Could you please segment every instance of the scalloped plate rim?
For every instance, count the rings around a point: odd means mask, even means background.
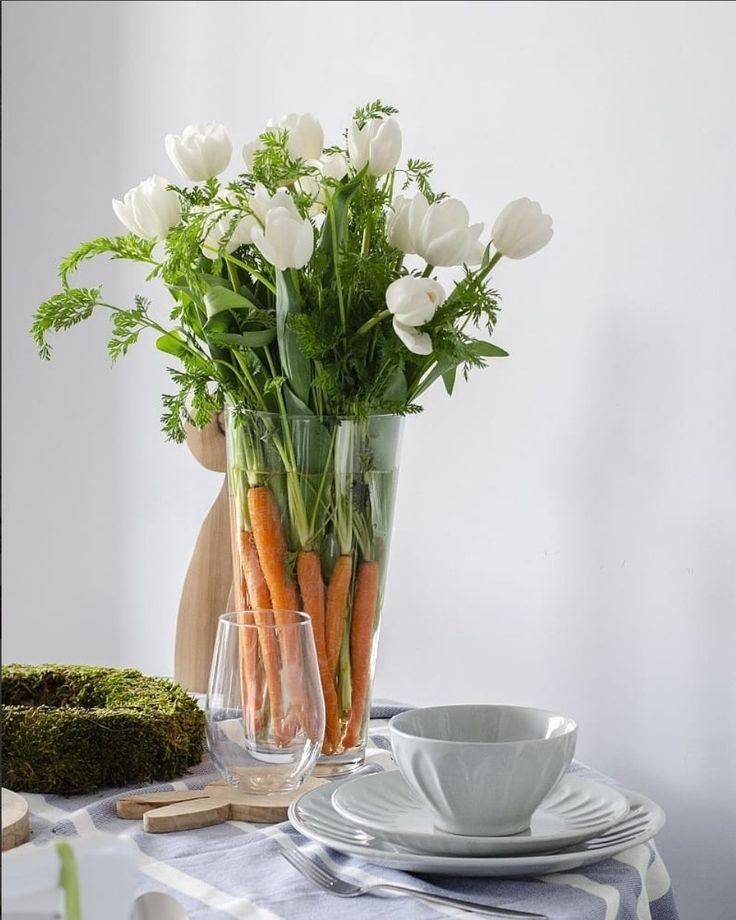
[[[472,857],[526,855],[567,847],[599,835],[626,816],[629,806],[625,797],[613,787],[582,777],[568,776],[563,778],[541,805],[540,810],[550,799],[549,808],[550,812],[560,794],[567,795],[566,787],[573,793],[594,794],[608,799],[608,809],[614,809],[613,814],[604,820],[600,819],[583,829],[576,829],[567,824],[564,832],[531,836],[482,837],[453,835],[437,829],[425,830],[412,827],[411,817],[407,820],[408,810],[404,816],[404,824],[391,826],[358,813],[355,800],[350,804],[348,787],[374,786],[379,788],[381,784],[399,786],[391,791],[405,797],[407,803],[414,802],[421,821],[431,826],[431,812],[416,798],[397,770],[392,770],[352,778],[338,784],[332,795],[332,806],[342,817],[366,830],[375,837],[427,855]],[[380,795],[374,788],[373,795]]]

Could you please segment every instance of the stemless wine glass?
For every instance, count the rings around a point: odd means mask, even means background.
[[[302,612],[259,609],[224,614],[219,619],[206,701],[206,731],[209,750],[216,765],[227,781],[244,791],[270,794],[296,789],[312,769],[321,748],[325,726],[325,712],[316,652],[310,617]]]

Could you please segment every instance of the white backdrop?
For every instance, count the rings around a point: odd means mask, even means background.
[[[102,317],[60,338],[53,363],[42,366],[26,333],[35,304],[55,290],[54,265],[80,239],[118,230],[109,202],[152,171],[174,176],[163,149],[163,136],[195,120],[221,119],[239,145],[282,111],[316,111],[334,137],[356,104],[379,96],[400,108],[406,152],[435,160],[437,185],[468,201],[473,218],[491,221],[505,201],[528,193],[555,217],[556,238],[544,252],[524,263],[501,262],[494,278],[505,299],[496,339],[512,353],[446,397],[440,388],[426,399],[427,413],[408,422],[377,687],[379,694],[415,701],[504,701],[558,708],[580,720],[580,756],[661,801],[670,818],[660,842],[686,919],[732,917],[730,891],[736,812],[734,650],[736,646],[736,361],[736,118],[736,6],[717,3],[434,3],[6,2],[4,11],[4,196],[3,399],[5,660],[110,663],[170,674],[178,593],[198,527],[219,486],[217,478],[159,436],[157,396],[166,386],[161,357],[148,343],[110,372]],[[104,277],[110,297],[127,298],[142,287],[142,276],[98,265],[81,276],[88,282]]]

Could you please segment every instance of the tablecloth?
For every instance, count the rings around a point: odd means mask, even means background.
[[[470,917],[469,913],[422,904],[413,898],[369,895],[349,900],[327,894],[302,877],[278,854],[282,845],[294,845],[319,854],[326,863],[355,881],[390,880],[434,891],[452,893],[490,904],[546,913],[550,920],[679,920],[669,876],[653,841],[626,850],[615,858],[575,871],[528,879],[421,878],[377,866],[324,849],[300,836],[289,824],[258,825],[235,821],[193,831],[164,834],[145,834],[140,822],[118,819],[114,804],[121,793],[202,787],[218,778],[211,761],[207,759],[180,781],[140,789],[106,790],[95,795],[74,797],[26,795],[31,809],[31,846],[63,837],[117,834],[129,836],[137,846],[140,892],[161,891],[177,897],[193,920],[230,920],[234,917],[252,920],[355,920],[366,917],[390,920],[427,920],[439,916]],[[393,769],[386,720],[399,708],[380,704],[372,709],[367,757],[368,769]],[[608,782],[608,778],[578,763],[572,771]]]

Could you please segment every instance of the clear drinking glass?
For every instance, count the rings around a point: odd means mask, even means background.
[[[304,613],[288,610],[257,609],[224,614],[219,619],[206,701],[206,731],[209,750],[216,765],[227,781],[244,791],[267,793],[283,792],[297,788],[311,771],[321,749],[325,727],[325,712],[316,652],[310,617]]]

